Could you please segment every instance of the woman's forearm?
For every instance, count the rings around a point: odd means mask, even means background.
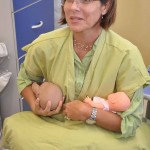
[[[121,132],[121,124],[122,118],[118,115],[111,112],[99,109],[97,109],[97,113],[96,124],[97,125],[108,130],[114,131],[117,132]]]
[[[63,114],[68,117],[72,120],[76,120],[85,121],[87,124],[88,122],[86,121],[90,118],[92,111],[92,107],[90,105],[83,102],[79,100],[74,100],[65,104],[64,103],[63,110]],[[96,125],[106,129],[109,130],[117,132],[121,132],[121,124],[122,118],[118,115],[108,111],[103,110],[99,108],[99,110],[97,107],[96,121]]]
[[[21,94],[24,98],[31,108],[33,110],[35,106],[35,102],[36,98],[32,90],[31,85],[30,85],[23,89],[22,93],[21,91]]]

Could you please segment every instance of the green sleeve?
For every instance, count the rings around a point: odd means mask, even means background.
[[[121,114],[122,119],[121,128],[122,133],[121,137],[125,137],[125,138],[130,136],[134,136],[136,132],[136,130],[140,125],[142,120],[143,108],[143,88],[139,88],[131,97],[130,100],[131,98],[131,105],[129,109]]]
[[[43,78],[35,76],[30,75],[32,74],[27,73],[26,68],[25,70],[24,64],[21,64],[19,73],[17,79],[17,84],[19,92],[20,94],[22,90],[29,85],[33,83],[32,82],[36,81],[37,82],[42,82],[43,80]]]

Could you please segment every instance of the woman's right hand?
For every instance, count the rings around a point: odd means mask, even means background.
[[[51,111],[51,101],[48,101],[46,106],[45,109],[41,108],[40,105],[40,100],[38,97],[35,101],[35,103],[33,107],[31,108],[33,112],[34,113],[41,116],[51,116],[55,114],[58,114],[60,111],[61,110],[64,99],[59,101],[59,103],[56,109]]]

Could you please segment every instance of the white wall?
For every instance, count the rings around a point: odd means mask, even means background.
[[[5,43],[8,51],[8,58],[6,58],[4,63],[2,64],[1,64],[0,68],[6,70],[8,69],[11,73],[12,71],[12,75],[8,84],[6,88],[0,94],[0,108],[2,117],[2,121],[5,117],[7,117],[15,113],[20,111],[19,96],[20,98],[18,91],[16,83],[17,74],[18,70],[18,67],[16,62],[17,56],[15,44],[14,30],[13,21],[12,16],[13,18],[12,11],[12,3],[11,5],[12,0],[0,0],[0,42],[1,42]]]
[[[126,38],[136,45],[137,45],[141,52],[144,59],[144,61],[147,67],[150,63],[150,0],[118,0],[117,19],[113,27],[113,31],[114,30],[124,37]]]

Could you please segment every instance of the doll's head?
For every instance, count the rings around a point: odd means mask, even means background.
[[[60,100],[63,100],[63,94],[60,88],[60,87],[55,84],[48,82],[44,82],[40,85],[35,82],[32,85],[32,89],[34,93],[37,96],[35,97],[40,99],[40,105],[44,110],[46,106],[48,101],[51,101],[51,110],[52,110],[56,109]]]
[[[110,110],[114,110],[115,111],[120,112],[124,111],[128,109],[130,105],[130,100],[128,96],[123,92],[116,92],[118,93],[113,93],[109,95],[107,99],[108,99],[109,106]]]

